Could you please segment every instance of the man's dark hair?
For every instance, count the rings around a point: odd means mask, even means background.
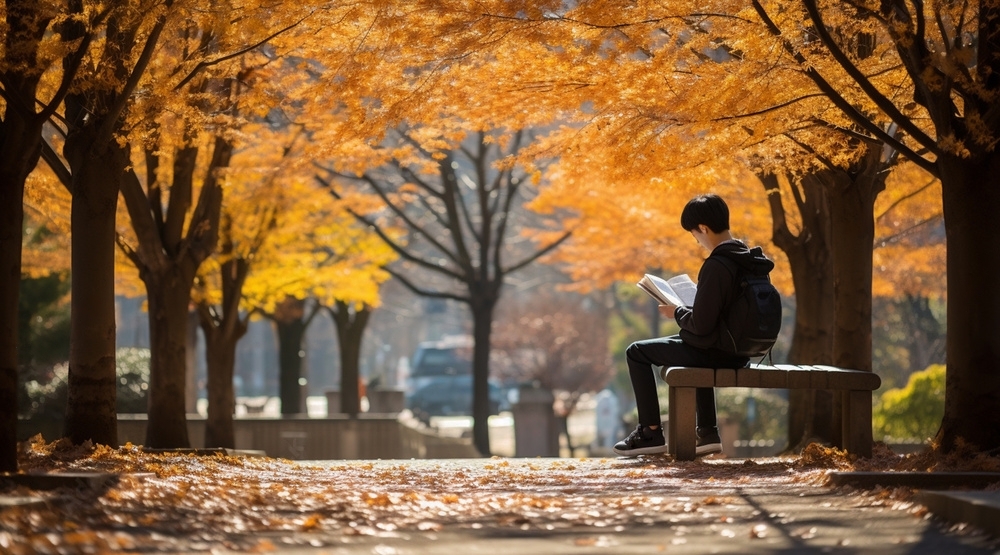
[[[722,198],[715,194],[704,194],[691,199],[684,208],[681,217],[681,225],[685,231],[691,231],[699,225],[706,224],[714,233],[720,233],[729,229],[729,208]]]

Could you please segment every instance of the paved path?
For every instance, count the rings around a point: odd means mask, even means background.
[[[781,462],[725,460],[679,463],[653,458],[646,461],[625,459],[523,459],[439,461],[369,461],[373,474],[395,470],[408,475],[406,483],[428,479],[426,493],[452,491],[471,502],[466,512],[445,509],[421,522],[377,531],[377,522],[394,523],[401,512],[389,506],[374,519],[374,526],[318,549],[286,545],[281,552],[398,555],[520,554],[647,553],[701,554],[706,553],[912,553],[945,554],[1000,553],[998,538],[975,528],[950,523],[938,518],[902,490],[870,491],[822,485],[822,472],[809,479],[808,472],[786,468]],[[316,465],[336,471],[351,468],[339,462],[315,461]],[[510,481],[495,480],[496,471],[508,473]],[[1000,494],[979,492],[991,501],[1000,499]],[[380,483],[382,491],[395,491],[391,483]],[[471,491],[468,484],[479,481],[482,486]]]
[[[1000,495],[979,476],[975,491],[935,493],[934,509],[940,517],[979,520],[977,529],[935,518],[910,488],[871,489],[879,476],[864,473],[865,487],[833,486],[827,469],[805,466],[800,459],[727,459],[672,462],[669,457],[584,459],[502,458],[447,460],[312,461],[296,462],[276,459],[145,454],[119,451],[66,468],[81,472],[120,467],[123,462],[136,470],[85,489],[77,486],[41,502],[0,509],[0,553],[50,553],[107,552],[112,545],[131,552],[201,553],[251,552],[399,555],[654,553],[852,553],[947,554],[1000,553]],[[40,490],[41,484],[19,486]]]

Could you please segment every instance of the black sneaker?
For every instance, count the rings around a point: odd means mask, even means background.
[[[696,456],[703,456],[712,454],[723,453],[723,448],[720,436],[717,427],[699,428],[697,431]]]
[[[662,426],[654,430],[654,429],[640,425],[628,436],[614,445],[613,450],[615,453],[622,456],[633,457],[644,454],[658,454],[667,452],[668,448],[662,432]]]

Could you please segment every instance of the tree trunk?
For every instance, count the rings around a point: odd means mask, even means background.
[[[120,175],[124,172],[125,164],[120,152],[107,148],[99,152],[84,137],[77,137],[77,143],[82,149],[74,153],[69,140],[66,147],[73,169],[73,190],[71,224],[72,269],[71,330],[67,410],[64,433],[75,445],[89,440],[97,444],[117,446],[115,342],[114,259],[116,214]]]
[[[36,92],[41,73],[35,71],[39,46],[55,13],[38,3],[28,0],[7,0],[5,18],[3,88],[4,92],[4,112],[0,127],[0,408],[0,473],[17,471],[17,424],[18,302],[21,272],[23,209],[23,195],[26,178],[35,167],[40,157],[41,133],[46,116],[35,114]]]
[[[145,277],[147,296],[152,357],[151,361],[146,446],[156,448],[189,448],[190,444],[187,428],[185,399],[187,356],[186,352],[188,316],[193,279],[171,264],[162,275]]]
[[[359,309],[350,309],[348,304],[341,301],[337,301],[335,310],[330,311],[335,324],[339,347],[341,367],[341,383],[340,390],[341,410],[353,417],[360,413],[360,393],[359,389],[360,371],[360,355],[363,336],[372,311],[370,307],[365,306]]]
[[[169,204],[166,214],[162,214],[160,194],[154,171],[148,177],[145,191],[134,173],[125,175],[123,194],[139,246],[132,254],[132,258],[146,287],[149,310],[149,320],[152,357],[147,445],[160,448],[189,447],[186,418],[188,407],[188,334],[195,331],[189,313],[192,289],[198,268],[216,247],[222,198],[222,192],[214,176],[217,169],[227,167],[233,146],[224,140],[216,137],[208,177],[203,181],[197,206],[188,217],[193,179],[197,165],[197,148],[179,148],[174,162]],[[150,156],[146,164],[155,171],[157,158]]]
[[[17,458],[16,451],[17,435],[18,301],[20,289],[23,221],[23,192],[26,178],[39,159],[41,132],[41,122],[36,123],[24,120],[17,112],[9,107],[0,126],[0,403],[2,418],[0,425],[0,471],[13,472],[17,470]]]
[[[199,325],[198,314],[196,310],[189,310],[187,318],[185,342],[185,360],[186,390],[185,401],[186,413],[192,414],[197,412],[197,403],[199,391],[197,356],[197,342],[198,344],[197,332]]]
[[[24,125],[13,113],[7,113],[0,127],[0,403],[2,418],[0,425],[0,471],[13,472],[17,470],[17,458],[16,453],[17,431],[18,304],[21,270],[24,183],[29,171],[37,162],[41,127]]]
[[[0,426],[0,472],[17,472],[17,443],[18,321],[18,304],[21,270],[21,252],[23,217],[23,199],[24,179],[0,170],[0,408],[2,419]],[[5,144],[0,146],[0,156],[5,153]],[[5,135],[0,139],[5,143],[10,139]]]
[[[909,328],[912,332],[907,338],[909,358],[909,368],[910,373],[923,370],[934,364],[944,364],[944,343],[946,339],[946,335],[940,323],[934,315],[930,307],[930,300],[927,296],[909,294],[898,304],[905,312]]]
[[[856,181],[844,188],[834,187],[839,191],[829,197],[834,231],[832,241],[835,310],[834,323],[834,364],[841,367],[872,371],[871,317],[872,247],[874,240],[874,196],[865,190],[865,184]]]
[[[1000,210],[1000,188],[995,184],[1000,171],[1000,155],[995,151],[977,162],[944,155],[939,161],[947,242],[947,365],[945,410],[939,440],[942,449],[947,452],[960,447],[960,441],[994,453],[1000,447],[1000,349],[1000,294],[997,289],[997,278],[1000,274],[1000,228],[995,221]]]
[[[779,189],[777,178],[772,175],[760,177],[769,194],[773,225],[772,241],[788,256],[795,292],[795,322],[788,360],[797,364],[832,364],[834,298],[829,207],[823,185],[815,175],[805,175],[793,187],[793,199],[798,211],[801,228],[796,236],[787,225],[784,206],[776,193]],[[831,416],[833,409],[833,397],[830,392],[821,390],[791,390],[789,394],[789,411],[788,444],[790,450],[797,451],[810,442],[833,443]]]
[[[882,148],[869,147],[864,157],[847,171],[824,172],[830,179],[827,188],[832,225],[832,247],[834,278],[834,329],[833,346],[834,366],[872,372],[872,251],[874,243],[874,204],[877,196],[885,188],[886,166],[881,160]],[[832,422],[841,422],[843,406],[840,396],[834,396]],[[832,431],[835,446],[843,446],[842,429],[835,425]]]
[[[247,332],[247,321],[241,317],[239,308],[244,284],[250,270],[249,260],[233,255],[234,250],[228,220],[224,219],[220,257],[225,259],[220,268],[222,295],[221,304],[214,309],[202,300],[198,305],[199,320],[206,339],[208,414],[206,428],[205,447],[235,447],[233,419],[235,408],[235,395],[233,381],[237,342]]]
[[[300,381],[302,374],[302,363],[303,359],[302,350],[306,327],[304,320],[300,318],[286,321],[275,319],[274,324],[277,332],[279,352],[279,392],[281,403],[281,414],[286,416],[304,413],[304,403]]]
[[[482,456],[487,457],[491,455],[488,421],[490,410],[488,382],[489,378],[489,365],[490,345],[494,311],[498,297],[484,295],[480,297],[473,297],[474,301],[470,306],[472,312],[474,345],[473,350],[473,441],[474,445]]]
[[[233,416],[235,411],[235,394],[233,382],[236,346],[239,339],[243,334],[225,333],[227,327],[223,326],[216,328],[210,323],[202,326],[206,340],[208,407],[205,435],[205,448],[235,448]]]
[[[806,241],[799,250],[786,251],[792,271],[796,300],[795,329],[788,357],[789,361],[796,364],[832,364],[833,331],[832,327],[834,308],[833,283],[829,252],[821,242]],[[789,395],[789,421],[788,446],[795,452],[812,442],[832,443],[835,437],[831,417],[833,410],[833,394],[824,390],[790,390]]]

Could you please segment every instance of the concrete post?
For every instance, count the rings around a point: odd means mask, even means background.
[[[554,397],[551,391],[540,387],[536,383],[519,386],[517,393],[517,401],[512,403],[512,412],[514,423],[515,457],[559,457],[559,431],[553,408]]]

